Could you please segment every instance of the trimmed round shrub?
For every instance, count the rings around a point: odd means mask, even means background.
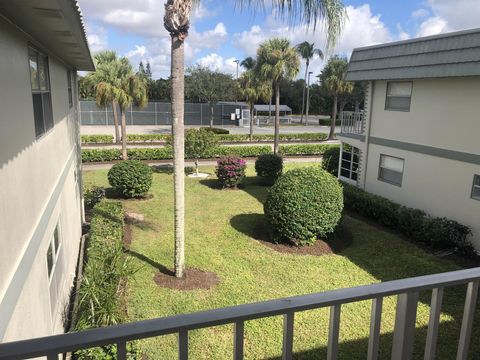
[[[217,160],[216,174],[218,179],[224,188],[234,188],[238,186],[243,180],[245,176],[246,164],[245,160],[237,157],[224,157]]]
[[[311,245],[319,238],[333,232],[341,219],[343,207],[343,194],[341,185],[335,177],[318,167],[308,167],[288,171],[277,180],[270,190],[264,206],[264,210],[272,240],[278,243],[292,243],[298,246]]]
[[[262,177],[269,184],[273,184],[282,173],[283,169],[283,160],[281,156],[274,154],[267,154],[259,156],[255,163],[255,170],[258,176]]]
[[[328,172],[333,175],[336,176],[338,175],[338,170],[340,154],[340,147],[338,146],[334,146],[336,147],[331,147],[326,150],[322,156],[322,160],[321,167]]]
[[[131,198],[144,196],[150,188],[152,183],[152,169],[146,164],[137,160],[125,160],[112,166],[108,173],[109,184],[117,191],[121,193],[126,197]]]

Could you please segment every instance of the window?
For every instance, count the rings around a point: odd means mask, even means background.
[[[60,246],[60,241],[58,225],[57,225],[54,231],[54,233],[49,245],[47,252],[47,261],[48,273],[50,279],[58,257]]]
[[[387,88],[385,110],[400,111],[410,111],[411,98],[412,90],[412,82],[387,82]]]
[[[62,282],[64,278],[64,271],[65,273],[61,237],[61,233],[59,229],[59,225],[57,224],[49,244],[47,251],[47,264],[49,284],[50,300],[52,313],[55,317],[55,311],[58,304],[58,298],[59,294],[62,289]]]
[[[350,144],[343,144],[342,147],[341,162],[340,173],[340,177],[351,180],[356,181],[358,176],[359,153],[360,153],[359,149],[349,145]]]
[[[29,48],[29,58],[30,76],[32,92],[33,106],[35,129],[35,133],[37,138],[42,135],[53,127],[53,118],[50,89],[50,85],[47,56],[32,48]]]
[[[478,200],[480,200],[480,175],[474,175],[473,183],[472,187],[471,198]]]
[[[72,82],[72,73],[69,69],[67,72],[67,88],[68,96],[69,108],[72,108],[73,106],[73,101]]]
[[[398,186],[402,185],[403,172],[404,168],[404,159],[399,158],[385,155],[381,154],[380,157],[379,172],[378,179]]]

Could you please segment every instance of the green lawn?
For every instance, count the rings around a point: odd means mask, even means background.
[[[160,267],[173,268],[173,204],[172,175],[165,172],[154,173],[153,198],[145,201],[125,201],[125,209],[144,214],[147,222],[133,228],[133,239],[129,255],[138,270],[128,281],[127,307],[129,319],[133,321],[296,295],[304,294],[458,269],[453,263],[433,257],[397,235],[373,226],[357,218],[345,215],[343,237],[352,244],[335,255],[305,256],[278,253],[255,240],[263,222],[263,202],[269,189],[258,184],[250,166],[244,188],[236,191],[217,189],[215,180],[186,179],[186,266],[214,272],[220,279],[219,285],[209,290],[179,291],[159,287],[152,279]],[[340,338],[340,359],[365,359],[367,346],[371,302],[366,301],[342,306]],[[328,308],[295,314],[294,350],[298,359],[320,359],[326,356]],[[281,353],[282,341],[282,318],[274,317],[246,322],[245,355],[247,359],[277,359]],[[454,359],[463,306],[465,286],[446,291],[439,338],[438,359]],[[229,359],[232,352],[232,326],[224,326],[190,332],[190,359]],[[177,352],[175,335],[142,341],[141,345],[149,359],[175,359]],[[394,320],[395,298],[387,298],[384,302],[380,359],[389,358]],[[418,309],[415,358],[422,359],[429,312],[429,294],[422,294]],[[85,183],[107,186],[106,170],[84,172]],[[477,326],[472,342],[472,353],[479,353]],[[204,167],[201,171],[214,172],[212,167]],[[288,168],[305,165],[287,164]]]

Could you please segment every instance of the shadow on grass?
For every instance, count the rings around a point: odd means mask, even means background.
[[[230,223],[233,228],[242,233],[255,240],[268,242],[274,244],[269,234],[268,227],[264,214],[240,214],[231,218]],[[334,253],[341,254],[341,252],[350,246],[353,240],[352,234],[348,226],[347,226],[342,222],[337,228],[334,233],[330,234],[324,241],[330,246]]]
[[[435,359],[442,360],[456,359],[456,351],[457,339],[447,339],[440,335],[451,333],[458,326],[452,321],[440,323],[439,332],[440,336],[437,348]],[[340,342],[338,348],[338,359],[359,360],[363,360],[367,358],[368,344],[368,337],[355,340]],[[423,359],[424,355],[425,340],[427,333],[427,326],[415,328],[415,339],[413,355],[412,359],[418,360]],[[293,359],[311,360],[326,359],[327,355],[327,346],[317,348],[293,353]],[[390,359],[393,339],[393,333],[380,334],[380,342],[378,359]],[[479,360],[480,357],[472,347],[469,359]],[[266,358],[263,360],[282,360],[281,356]],[[341,323],[339,332],[341,332],[342,325]]]
[[[168,174],[169,175],[173,174],[174,170],[173,166],[168,164],[164,164],[166,165],[152,165],[151,168],[154,173]]]
[[[143,262],[153,267],[163,274],[174,276],[174,272],[165,266],[151,259],[146,256],[135,251],[134,250],[126,249],[125,252],[127,254],[138,259]]]

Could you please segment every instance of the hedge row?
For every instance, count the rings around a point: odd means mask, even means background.
[[[113,135],[101,135],[97,134],[95,135],[81,135],[81,143],[113,143],[114,139]]]
[[[100,201],[92,210],[90,233],[86,251],[85,263],[82,276],[82,281],[78,296],[79,301],[76,310],[76,321],[74,325],[77,331],[95,327],[103,327],[117,324],[125,321],[125,317],[121,310],[119,301],[122,289],[120,285],[121,279],[131,275],[133,271],[123,251],[122,242],[124,219],[123,207],[121,202],[114,202]],[[116,358],[116,345],[108,345],[103,347],[87,349],[75,352],[75,359],[84,359],[95,360]],[[127,358],[132,359],[141,359],[141,353],[136,343],[127,343]]]
[[[474,249],[467,239],[468,235],[471,234],[470,228],[455,221],[445,218],[433,217],[418,209],[409,208],[398,204],[380,196],[369,193],[349,184],[343,184],[344,190],[344,201],[345,207],[350,209],[383,225],[398,231],[416,241],[436,249],[448,249],[455,248],[464,255],[473,256],[475,253]]]
[[[265,154],[271,153],[271,147],[267,145],[255,145],[253,146],[217,146],[208,151],[206,158],[217,158],[225,156],[254,157]],[[127,149],[128,157],[133,160],[167,160],[173,158],[173,151],[171,147],[167,146],[162,148],[135,148]],[[321,155],[329,148],[337,145],[323,144],[302,144],[298,145],[281,145],[279,151],[281,155]],[[100,162],[117,160],[121,160],[121,149],[82,149],[82,160],[84,163],[89,162]]]
[[[323,133],[300,133],[298,134],[280,134],[280,141],[286,142],[291,141],[323,141],[327,139],[327,134]],[[127,134],[127,142],[165,142],[170,138],[170,134]],[[219,142],[246,142],[250,139],[248,134],[213,134]],[[82,143],[113,143],[114,139],[112,135],[82,135],[81,138]],[[253,141],[258,142],[272,142],[274,139],[274,135],[268,134],[257,134],[253,136]]]

